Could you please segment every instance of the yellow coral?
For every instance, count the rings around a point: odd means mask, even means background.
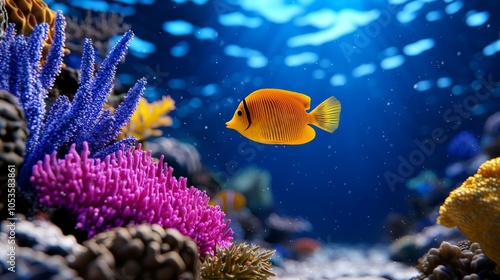
[[[151,136],[160,136],[163,132],[157,128],[165,126],[169,126],[173,123],[171,117],[165,115],[175,109],[175,101],[169,96],[164,96],[161,100],[149,104],[145,98],[141,98],[137,108],[127,125],[123,129],[119,139],[122,139],[126,137],[135,137],[141,141]]]
[[[478,242],[481,246],[485,255],[497,264],[496,270],[500,273],[500,166],[500,157],[483,163],[475,175],[470,177],[458,188],[452,191],[441,207],[437,222],[445,226],[450,227],[456,226],[473,242]]]
[[[49,37],[46,42],[47,46],[51,44],[54,31],[53,30],[53,26],[56,13],[48,7],[46,3],[41,0],[6,0],[5,5],[8,15],[9,22],[15,23],[18,34],[21,33],[26,36],[30,35],[36,25],[46,21],[50,26]]]

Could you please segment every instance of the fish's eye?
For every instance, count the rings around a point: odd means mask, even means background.
[[[242,111],[240,110],[237,111],[238,116],[242,116]]]

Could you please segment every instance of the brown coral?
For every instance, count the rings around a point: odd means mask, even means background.
[[[76,17],[71,18],[67,17],[66,20],[67,24],[66,31],[67,35],[66,40],[66,47],[72,52],[82,55],[82,43],[86,37],[92,39],[93,45],[97,49],[97,54],[103,59],[105,58],[109,47],[109,42],[112,37],[118,34],[124,33],[125,31],[129,30],[131,26],[129,24],[125,24],[123,19],[120,15],[112,13],[99,13],[95,17],[89,9],[83,21]]]
[[[420,259],[417,268],[421,272],[420,276],[413,279],[498,279],[499,277],[493,273],[495,264],[484,255],[478,243],[463,242],[456,245],[453,245],[447,242],[442,242],[439,248],[432,248]]]
[[[198,279],[200,263],[196,244],[189,238],[184,236],[174,229],[164,229],[157,225],[142,224],[142,225],[126,228],[116,228],[97,235],[84,243],[86,250],[82,253],[67,258],[71,267],[78,271],[79,275],[85,279],[116,279],[120,278],[141,279]]]
[[[452,191],[441,207],[437,222],[445,226],[450,227],[456,226],[473,242],[478,242],[483,250],[486,256],[498,264],[500,264],[500,165],[500,157],[483,163],[475,175],[470,177],[458,188]],[[497,266],[497,271],[500,272],[500,266]]]
[[[0,90],[0,210],[4,207],[7,197],[7,191],[9,175],[11,176],[16,175],[17,170],[20,168],[24,160],[25,150],[25,142],[28,136],[29,131],[26,123],[23,109],[18,105],[18,101],[16,97],[8,92]],[[0,211],[2,212],[1,216],[5,215],[7,211]]]

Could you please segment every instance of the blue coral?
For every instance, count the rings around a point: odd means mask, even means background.
[[[83,148],[83,142],[87,141],[93,152],[90,156],[104,158],[108,154],[118,151],[122,146],[129,147],[134,143],[135,139],[131,138],[124,139],[116,143],[110,144],[120,132],[120,128],[129,120],[144,90],[146,83],[145,79],[141,79],[132,87],[124,101],[114,114],[102,109],[112,88],[117,65],[123,57],[133,36],[131,31],[126,32],[122,38],[117,43],[103,62],[98,72],[94,75],[94,52],[91,41],[87,39],[84,44],[82,59],[81,77],[79,82],[80,86],[72,102],[65,96],[60,96],[47,113],[44,101],[47,97],[48,91],[54,84],[55,78],[60,72],[64,50],[65,32],[65,20],[63,14],[57,13],[54,25],[55,30],[51,50],[45,58],[45,62],[42,67],[40,63],[43,45],[48,33],[48,26],[45,22],[36,26],[32,34],[27,38],[22,35],[16,36],[14,26],[10,24],[0,45],[1,54],[0,59],[0,89],[11,92],[20,99],[20,103],[25,111],[30,133],[27,143],[27,150],[25,162],[19,174],[19,184],[21,188],[31,188],[29,181],[33,166],[47,154],[57,151],[64,153],[68,151],[71,144],[76,143],[78,151]]]

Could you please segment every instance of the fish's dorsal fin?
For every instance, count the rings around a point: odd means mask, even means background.
[[[310,108],[310,104],[311,98],[307,95],[287,90],[270,88],[266,88],[268,89],[262,89],[257,91],[269,92],[268,93],[286,96],[294,99],[298,101],[303,105],[305,110],[311,109]]]

